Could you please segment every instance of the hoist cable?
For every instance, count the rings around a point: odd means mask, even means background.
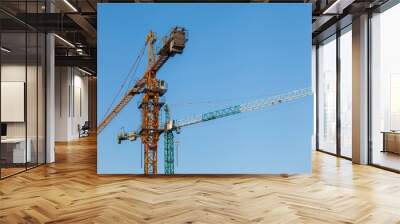
[[[109,106],[104,114],[103,119],[104,120],[105,118],[109,113],[113,107],[115,102],[127,83],[128,83],[128,79],[130,78],[128,88],[129,88],[137,70],[139,63],[140,65],[141,58],[142,58],[147,45],[147,42],[142,48],[139,53],[131,67],[128,73],[125,77],[120,87],[114,96]]]

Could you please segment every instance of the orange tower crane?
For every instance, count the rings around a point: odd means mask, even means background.
[[[99,134],[136,94],[142,93],[144,94],[139,106],[142,118],[140,134],[141,140],[144,147],[144,172],[146,175],[151,174],[157,174],[157,159],[159,132],[159,112],[163,103],[160,98],[167,90],[165,82],[157,79],[157,73],[169,58],[177,54],[181,54],[185,46],[187,40],[186,35],[186,30],[181,27],[174,27],[169,34],[163,38],[161,47],[156,54],[154,46],[157,40],[154,32],[150,31],[146,39],[146,44],[148,48],[148,63],[147,68],[142,78],[137,81],[134,86],[130,88],[109,114],[104,119],[99,125],[97,130]]]

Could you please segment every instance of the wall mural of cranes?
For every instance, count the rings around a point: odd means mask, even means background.
[[[134,131],[126,132],[122,129],[117,136],[117,140],[120,145],[123,140],[135,141],[140,138],[144,148],[144,175],[153,175],[158,174],[157,164],[158,158],[158,142],[161,135],[164,135],[164,162],[165,174],[174,174],[175,170],[175,165],[174,132],[179,134],[183,127],[247,112],[258,110],[300,99],[313,94],[310,88],[300,89],[242,104],[235,105],[180,120],[173,120],[168,105],[161,98],[167,91],[166,81],[157,79],[157,73],[168,60],[170,58],[178,54],[182,54],[188,40],[187,35],[187,30],[182,27],[173,27],[169,34],[162,38],[161,46],[156,53],[155,44],[157,40],[155,33],[150,31],[146,39],[145,45],[148,55],[147,69],[143,75],[125,94],[113,108],[105,117],[97,128],[99,134],[118,114],[133,98],[135,95],[142,94],[143,96],[138,106],[141,111],[141,125],[139,129]],[[164,111],[165,115],[165,122],[160,125],[160,111]],[[144,47],[143,49],[140,54],[144,54]]]

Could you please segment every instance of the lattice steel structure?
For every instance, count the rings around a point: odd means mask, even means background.
[[[207,121],[225,117],[245,112],[248,112],[279,104],[296,100],[313,94],[311,88],[305,88],[303,89],[295,90],[290,92],[262,99],[247,103],[232,106],[214,111],[194,116],[174,122],[174,128],[177,129],[187,126]]]
[[[262,99],[247,103],[232,106],[214,111],[206,113],[180,120],[175,121],[171,121],[169,108],[165,104],[166,119],[166,123],[164,124],[165,130],[159,130],[164,132],[164,143],[165,157],[164,162],[165,170],[165,174],[174,174],[174,138],[173,131],[179,132],[182,127],[184,127],[204,122],[226,117],[238,114],[252,111],[266,108],[288,102],[303,98],[312,94],[311,88],[305,88],[303,89],[297,90],[282,94]]]
[[[186,30],[181,27],[174,27],[169,34],[162,39],[162,45],[156,54],[154,46],[157,40],[154,32],[150,31],[146,39],[146,44],[148,51],[148,64],[144,76],[136,82],[134,86],[130,88],[113,109],[98,126],[98,135],[112,120],[130,101],[136,94],[143,93],[143,97],[139,105],[141,112],[142,121],[141,122],[141,130],[137,133],[122,133],[118,134],[118,142],[128,139],[133,140],[140,136],[142,143],[144,146],[144,174],[157,174],[158,141],[160,136],[159,127],[159,112],[164,103],[159,99],[167,90],[165,82],[157,79],[157,73],[162,66],[166,63],[169,58],[182,53],[187,40],[186,35]]]
[[[168,129],[171,129],[172,125],[173,125],[168,105],[167,104],[164,106],[165,118],[165,122],[164,143],[164,166],[165,174],[174,174],[174,136],[172,131],[168,131]]]

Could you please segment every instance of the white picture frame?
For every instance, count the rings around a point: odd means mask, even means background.
[[[25,82],[16,81],[12,82],[3,81],[1,84],[1,122],[24,122],[25,120]]]

